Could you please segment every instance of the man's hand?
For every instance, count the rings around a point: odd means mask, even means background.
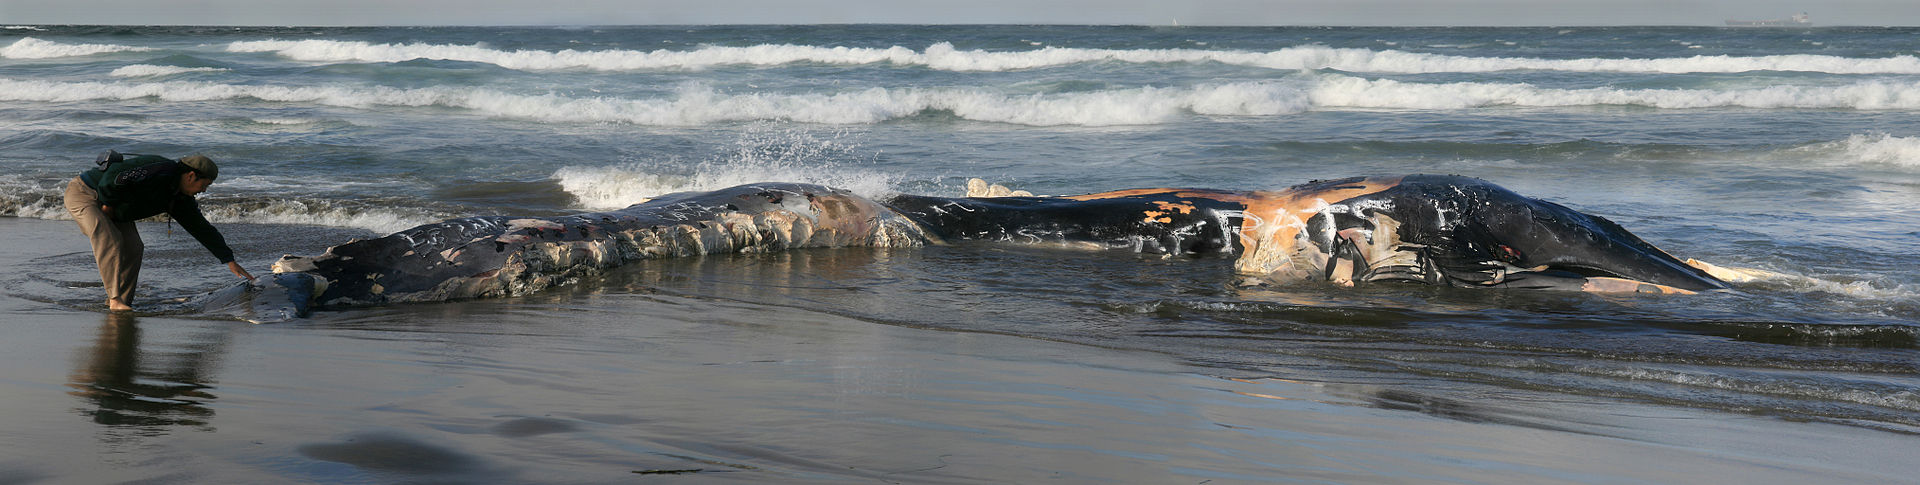
[[[114,216],[112,207],[107,205],[102,205],[100,209],[105,216],[109,219],[112,219]]]
[[[240,265],[236,262],[228,262],[227,265],[231,272],[238,276],[251,281],[256,278],[248,272]]]

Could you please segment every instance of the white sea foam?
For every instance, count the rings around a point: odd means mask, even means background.
[[[1013,96],[969,89],[872,89],[830,94],[724,94],[698,86],[683,88],[673,99],[572,98],[555,95],[521,95],[480,88],[450,87],[407,89],[380,87],[236,85],[190,82],[115,83],[0,80],[0,100],[58,102],[152,98],[173,102],[199,102],[241,99],[363,108],[440,106],[470,110],[488,116],[556,122],[608,122],[650,125],[685,126],[725,122],[773,120],[831,124],[869,124],[934,111],[947,111],[971,120],[1037,125],[1117,125],[1162,123],[1188,112],[1212,115],[1274,115],[1300,112],[1308,107],[1300,90],[1275,83],[1240,83],[1190,88],[1141,88],[1094,92]]]
[[[140,77],[163,76],[193,72],[215,72],[228,71],[230,69],[206,67],[187,67],[138,64],[121,67],[112,71],[108,75],[116,77]]]
[[[45,188],[24,176],[16,175],[0,176],[0,216],[9,216],[48,219],[71,219],[63,205],[64,184]]]
[[[1897,283],[1880,282],[1864,279],[1853,279],[1845,281],[1834,278],[1813,277],[1800,275],[1782,275],[1772,279],[1774,283],[1785,285],[1791,290],[1812,293],[1827,293],[1864,299],[1888,301],[1920,299],[1920,291]]]
[[[1514,70],[1537,70],[1586,72],[1685,73],[1724,73],[1758,71],[1797,71],[1848,74],[1891,73],[1920,74],[1920,58],[1908,55],[1880,58],[1853,58],[1817,55],[1718,56],[1636,59],[1548,59],[1505,57],[1472,57],[1383,50],[1302,46],[1269,51],[1178,49],[1094,49],[1051,47],[1022,51],[959,50],[949,43],[937,43],[919,51],[904,47],[863,48],[770,44],[744,47],[706,46],[691,50],[611,50],[585,51],[497,50],[484,45],[412,44],[380,44],[358,41],[312,40],[235,41],[226,48],[232,52],[271,52],[283,57],[310,62],[397,62],[415,59],[451,60],[492,64],[520,70],[574,69],[601,70],[698,69],[728,65],[777,65],[800,62],[851,65],[883,63],[955,71],[1005,71],[1097,62],[1152,63],[1214,63],[1287,70],[1329,69],[1352,72],[1397,73],[1491,72]]]
[[[830,124],[870,124],[933,112],[947,112],[968,120],[1043,126],[1073,125],[1088,126],[1157,124],[1192,114],[1220,116],[1272,116],[1327,109],[1402,109],[1451,110],[1490,107],[1560,107],[1622,105],[1672,109],[1714,108],[1920,110],[1920,82],[1865,81],[1840,86],[1784,86],[1732,90],[1592,88],[1586,89],[1550,89],[1515,83],[1419,83],[1322,74],[1277,81],[1238,82],[1184,87],[1143,87],[1067,93],[1008,94],[985,88],[874,88],[833,93],[725,93],[697,85],[684,86],[670,98],[569,97],[556,94],[517,94],[476,87],[437,87],[405,89],[387,87],[240,85],[193,82],[65,82],[0,79],[0,100],[54,102],[152,98],[170,102],[201,102],[240,99],[361,108],[433,106],[466,110],[484,116],[552,122],[598,122],[669,126],[693,126],[724,122],[783,121]]]
[[[251,118],[250,121],[257,123],[271,125],[302,125],[320,123],[325,120],[310,118]]]
[[[627,207],[659,196],[678,192],[714,190],[746,184],[774,181],[818,184],[849,190],[864,196],[873,197],[890,192],[892,176],[856,170],[793,166],[785,167],[769,167],[742,163],[736,165],[718,164],[706,165],[694,174],[659,173],[642,164],[629,164],[607,167],[588,167],[572,166],[559,169],[552,176],[569,194],[574,195],[581,208],[589,210],[613,210]]]
[[[1920,138],[1892,136],[1885,134],[1853,135],[1839,144],[1848,161],[1860,163],[1883,165],[1911,169],[1920,168]]]
[[[1754,284],[1803,293],[1826,293],[1868,300],[1894,301],[1920,299],[1920,291],[1898,282],[1888,280],[1876,275],[1859,275],[1837,276],[1830,275],[1814,276],[1792,272],[1783,272],[1762,268],[1735,268],[1721,267],[1722,270],[1733,269],[1737,276],[1715,274],[1739,285]]]
[[[105,44],[65,44],[37,39],[32,37],[25,37],[6,47],[0,47],[0,58],[27,59],[41,59],[92,55],[101,53],[151,51],[152,48]]]
[[[18,25],[7,25],[0,28],[6,30],[20,30],[41,31],[45,31],[46,29],[36,26]]]
[[[596,167],[570,166],[559,169],[550,177],[561,185],[563,190],[575,197],[580,207],[591,210],[610,210],[622,208],[668,193],[691,190],[688,176],[652,173],[637,165],[629,164],[615,167]]]
[[[281,199],[260,203],[240,204],[204,203],[201,210],[212,223],[280,224],[313,225],[364,229],[377,233],[386,234],[446,219],[446,215],[429,213],[422,209],[356,207],[322,201]]]
[[[844,134],[822,135],[802,130],[773,131],[762,128],[751,131],[737,142],[734,150],[698,164],[693,172],[667,171],[639,162],[607,166],[570,166],[559,169],[551,177],[578,200],[582,208],[593,210],[620,209],[658,196],[676,192],[713,190],[739,185],[771,181],[814,183],[845,189],[873,199],[890,192],[899,177],[859,166],[845,164],[846,160],[859,158],[859,144],[847,141]]]
[[[288,224],[356,228],[385,234],[445,219],[444,215],[430,214],[424,211],[393,208],[349,208],[296,200],[279,200],[263,204],[249,204],[245,207],[237,207],[216,203],[203,204],[202,209],[208,220],[215,223]],[[23,201],[0,195],[0,216],[8,216],[56,220],[72,220],[58,197],[33,197]]]
[[[1889,383],[1877,383],[1868,386],[1865,382],[1855,382],[1856,387],[1836,387],[1820,381],[1787,377],[1768,376],[1756,373],[1721,374],[1690,369],[1682,370],[1641,366],[1619,367],[1581,366],[1578,370],[1583,373],[1601,375],[1632,380],[1663,382],[1703,388],[1792,397],[1840,401],[1910,411],[1920,410],[1920,394]]]
[[[1800,164],[1810,161],[1835,166],[1866,168],[1889,168],[1901,171],[1911,171],[1920,170],[1920,138],[1895,136],[1883,133],[1870,134],[1854,134],[1843,140],[1813,143],[1781,150],[1773,154],[1773,158],[1780,162]]]
[[[202,209],[210,221],[217,223],[254,223],[314,225],[365,229],[383,234],[445,219],[448,214],[437,214],[424,209],[374,206],[355,202],[342,202],[317,199],[282,199],[230,198],[202,203]],[[40,183],[18,175],[0,177],[0,216],[61,220],[71,220],[71,215],[65,210],[62,194],[68,181],[60,180],[55,183]],[[223,180],[223,187],[228,190],[248,185],[229,181]]]
[[[376,178],[356,178],[260,175],[236,175],[219,179],[219,186],[224,191],[282,193],[320,190],[329,197],[354,198],[356,194],[379,193],[413,193],[422,189],[416,184],[399,180]]]
[[[781,45],[764,45],[748,47],[709,47],[691,51],[656,50],[652,51],[615,50],[597,51],[562,50],[557,52],[530,50],[505,51],[488,48],[482,45],[404,44],[378,44],[354,41],[310,40],[292,41],[269,40],[233,42],[226,49],[231,52],[271,52],[290,59],[313,62],[397,62],[418,59],[447,60],[486,63],[522,70],[577,69],[605,70],[694,69],[722,65],[774,65],[805,61],[840,64],[864,64],[882,62],[910,64],[916,53],[909,49],[898,47],[886,49]]]
[[[1615,105],[1642,106],[1667,109],[1726,108],[1860,109],[1867,110],[1920,109],[1920,83],[1906,82],[1869,81],[1837,86],[1777,86],[1754,89],[1717,90],[1679,89],[1620,89],[1614,88],[1552,89],[1514,83],[1458,83],[1434,84],[1329,76],[1313,90],[1312,102],[1315,107],[1333,107],[1411,109],[1455,109],[1494,106],[1550,107]]]

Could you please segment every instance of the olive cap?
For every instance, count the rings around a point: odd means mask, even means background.
[[[177,161],[210,180],[218,178],[218,166],[208,157],[201,155],[192,155],[177,160]]]

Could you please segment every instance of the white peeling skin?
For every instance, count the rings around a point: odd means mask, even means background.
[[[530,228],[545,229],[559,229],[563,227],[562,224],[555,222],[542,219],[536,219],[525,218],[509,220],[507,230],[512,231]]]

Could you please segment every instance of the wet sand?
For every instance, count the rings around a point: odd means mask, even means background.
[[[569,288],[528,298],[329,311],[307,321],[264,326],[184,315],[110,315],[96,311],[99,288],[74,288],[93,272],[72,222],[0,218],[0,255],[8,288],[0,309],[0,483],[638,483],[671,481],[762,483],[1249,483],[1276,482],[1399,483],[1884,483],[1916,481],[1912,435],[1648,404],[1491,394],[1470,402],[1426,398],[1392,385],[1280,379],[1237,379],[1163,355],[993,334],[910,328],[782,307],[660,293],[641,288]],[[212,288],[229,278],[183,233],[146,224],[153,295]],[[223,227],[242,249],[285,238],[293,252],[340,241],[338,233],[287,238],[284,225]],[[243,263],[257,270],[272,256],[243,250]]]

